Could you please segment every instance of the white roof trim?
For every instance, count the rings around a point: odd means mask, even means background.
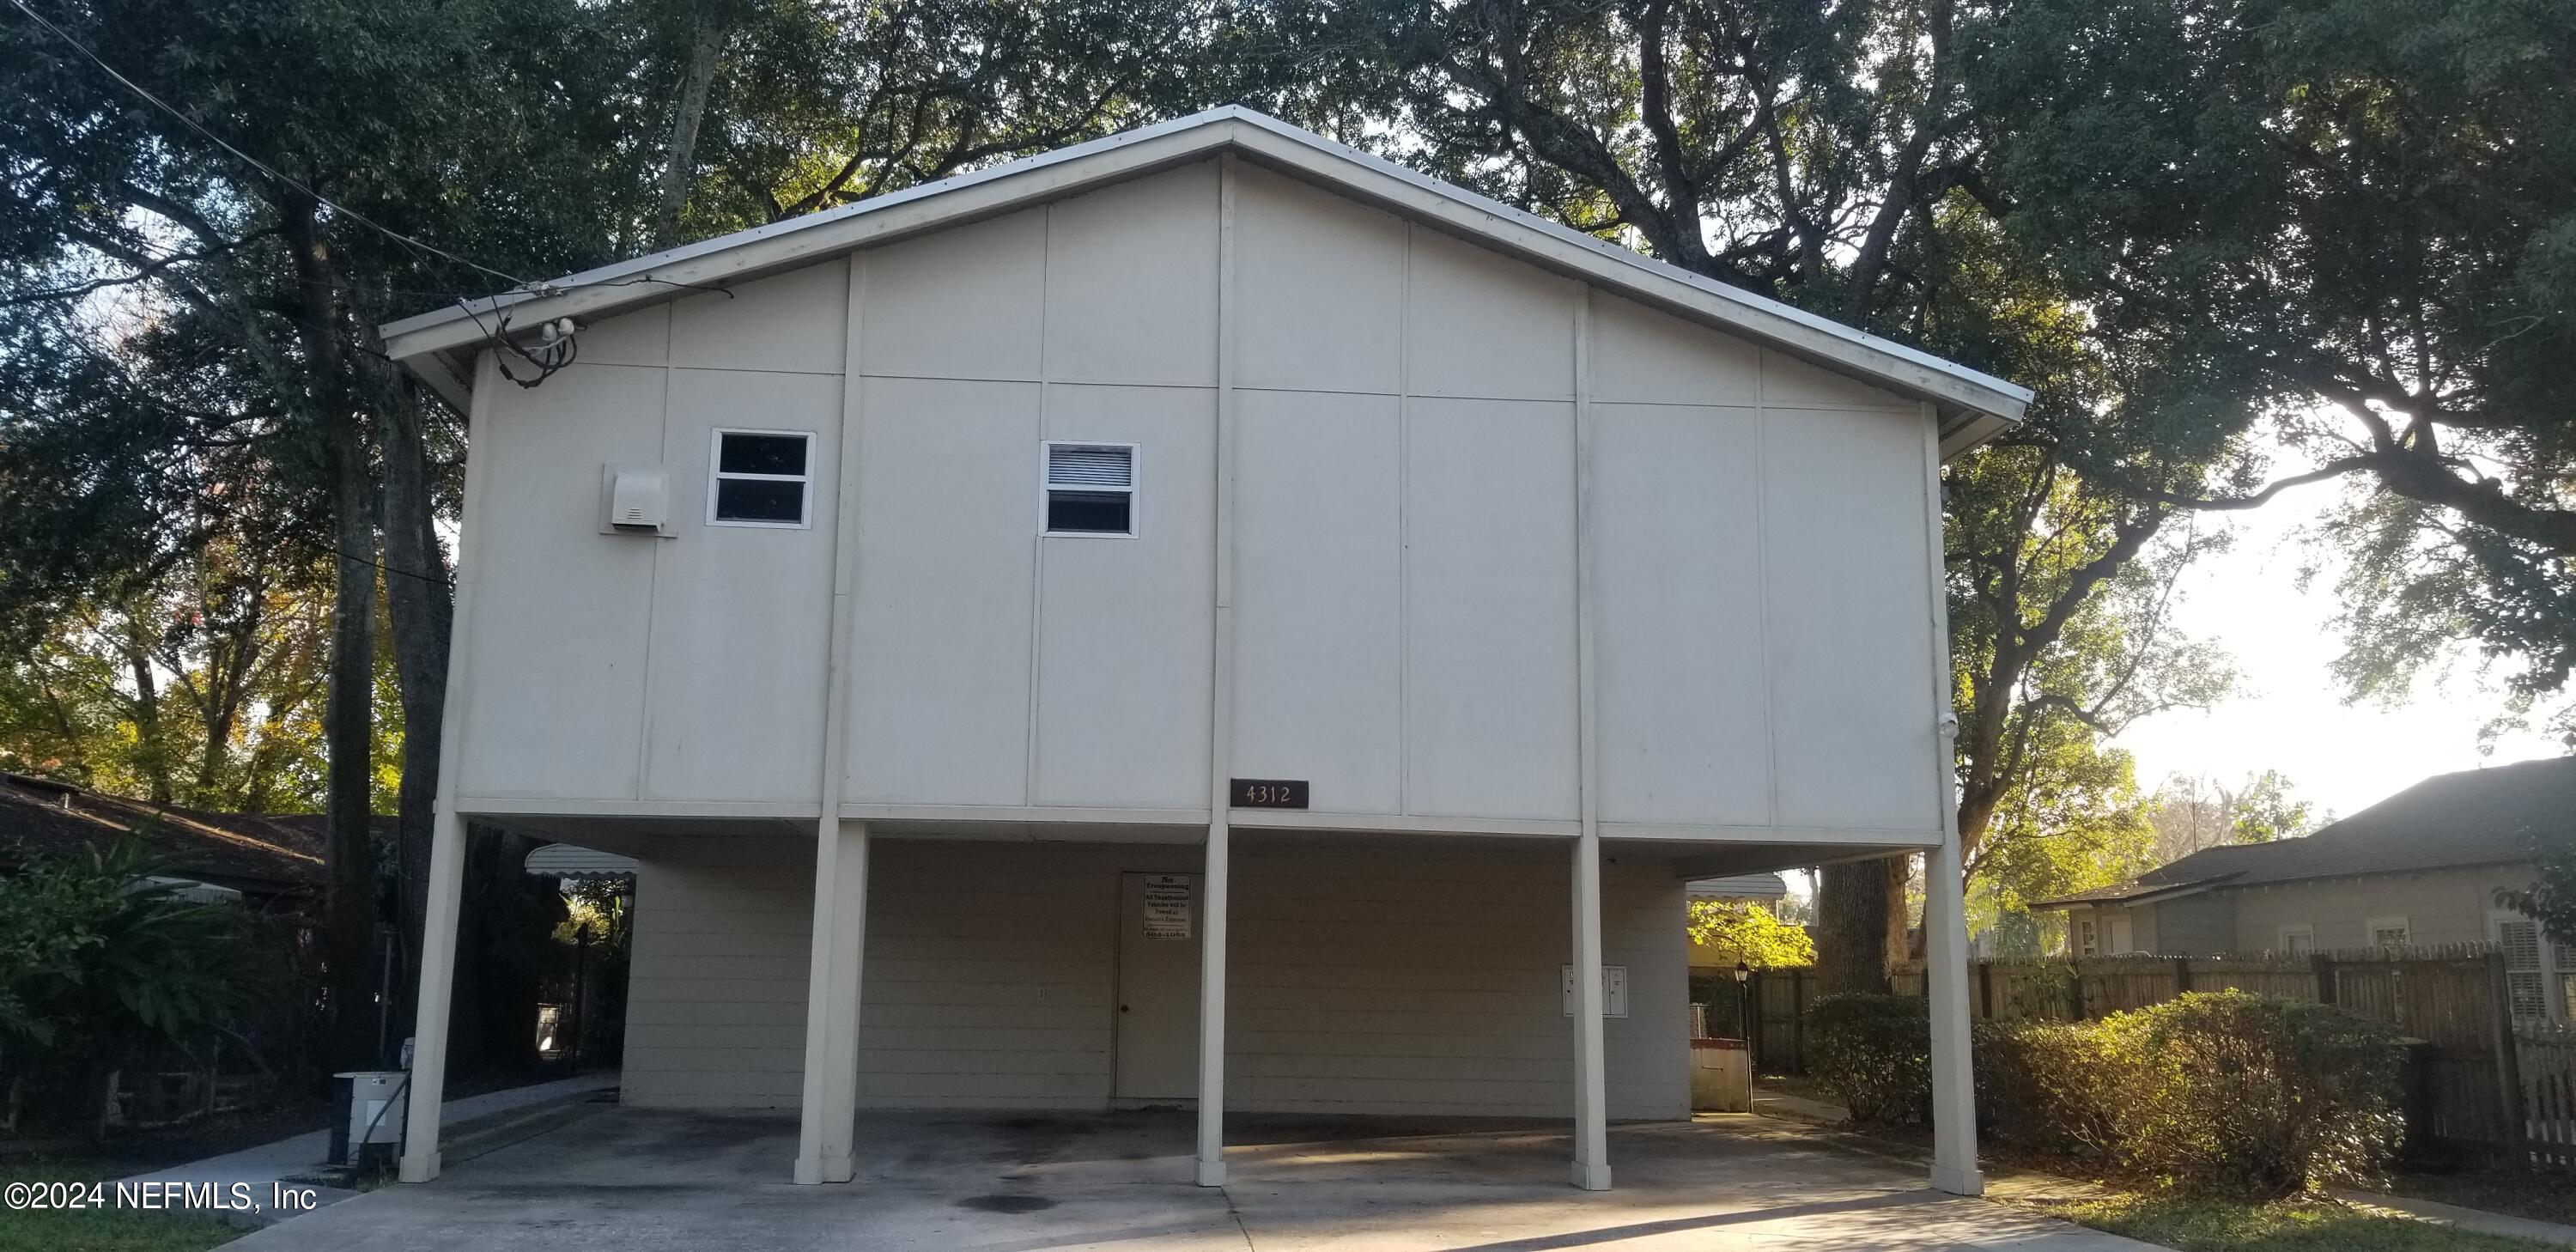
[[[1942,454],[1954,455],[2019,421],[2032,391],[1786,304],[1679,269],[1238,106],[1226,106],[949,179],[628,260],[393,322],[380,328],[388,352],[456,401],[471,393],[471,358],[496,311],[508,310],[521,327],[563,316],[593,318],[676,297],[692,286],[721,286],[1068,195],[1231,149],[1274,168],[1538,264],[1935,404],[1943,411]]]

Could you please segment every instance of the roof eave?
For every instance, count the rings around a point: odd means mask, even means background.
[[[1941,453],[1946,461],[2018,423],[2032,396],[2029,390],[1783,304],[1681,270],[1238,107],[1229,106],[828,211],[712,239],[389,323],[381,329],[387,355],[403,361],[444,397],[461,405],[471,395],[474,357],[501,314],[524,326],[560,317],[596,318],[675,295],[688,287],[722,287],[912,235],[970,222],[1232,150],[1275,170],[1372,202],[1414,220],[1501,248],[1542,266],[1933,403],[1942,414]]]

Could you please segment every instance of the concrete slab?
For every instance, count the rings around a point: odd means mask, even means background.
[[[172,1209],[206,1208],[240,1224],[254,1225],[280,1219],[303,1208],[338,1203],[361,1193],[350,1189],[285,1182],[316,1169],[328,1160],[330,1132],[323,1129],[250,1148],[133,1175],[110,1183],[173,1197]],[[442,1124],[449,1128],[618,1086],[618,1073],[611,1071],[502,1090],[445,1102]],[[214,1197],[211,1205],[178,1202],[180,1197]],[[234,1207],[235,1196],[248,1207]]]
[[[860,1180],[845,1187],[797,1187],[785,1182],[796,1139],[792,1118],[617,1109],[463,1164],[436,1183],[388,1188],[271,1227],[230,1246],[244,1252],[439,1252],[497,1246],[558,1250],[727,1248],[727,1252],[1082,1249],[1307,1252],[1392,1248],[1511,1252],[1600,1247],[1632,1252],[1791,1252],[1832,1249],[1877,1252],[2139,1252],[2143,1244],[1925,1189],[1919,1171],[1845,1153],[1781,1123],[1746,1114],[1612,1129],[1615,1191],[1585,1194],[1564,1184],[1568,1142],[1562,1124],[1236,1118],[1229,1186],[1215,1190],[1190,1186],[1191,1119],[1168,1111],[1092,1115],[912,1114],[862,1117]]]

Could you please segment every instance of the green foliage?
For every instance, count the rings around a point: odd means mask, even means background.
[[[1810,1007],[1807,1020],[1807,1064],[1814,1079],[1844,1103],[1856,1123],[1925,1124],[1932,1114],[1928,1016],[1925,1001],[1915,996],[1845,993],[1819,997]]]
[[[176,881],[154,881],[142,843],[128,840],[75,857],[34,858],[0,880],[0,1051],[21,1072],[65,1101],[85,1101],[92,1117],[98,1104],[87,1080],[163,1052],[202,1057],[217,1039],[237,1039],[239,1026],[259,1003],[268,971],[248,943],[248,917],[237,903],[197,903],[179,897],[185,884]],[[83,1104],[70,1103],[67,1116],[78,1124]]]
[[[2365,485],[2325,537],[2352,560],[2341,581],[2349,650],[2337,669],[2354,695],[2392,695],[2464,636],[2515,665],[2508,678],[2526,696],[2562,690],[2576,659],[2576,408],[2576,150],[2559,140],[2576,128],[2576,9],[2528,0],[2235,0],[2187,7],[2158,0],[2022,0],[1980,31],[1965,80],[1991,135],[2002,226],[2021,252],[2048,259],[2099,327],[2170,347],[2156,387],[2167,423],[2222,432],[2254,414],[2319,477],[2353,474]],[[2248,458],[2232,500],[2258,501],[2261,463]]]
[[[2562,833],[2536,841],[2534,848],[2535,878],[2529,889],[2501,889],[2495,894],[2498,904],[2534,918],[2553,941],[2563,945],[2576,945],[2576,834]]]
[[[2393,1153],[2404,1130],[2395,1091],[2405,1047],[2392,1028],[2321,1005],[2231,991],[2187,994],[2164,1004],[2082,1024],[1987,1024],[1978,1031],[1976,1060],[1982,1111],[1996,1138],[2041,1151],[2074,1157],[2183,1194],[2269,1198],[2370,1181]]]
[[[2541,1246],[2522,1239],[2473,1232],[2407,1217],[2364,1211],[2317,1197],[2297,1197],[2261,1203],[2164,1195],[2115,1194],[2034,1204],[2052,1216],[2180,1252],[2533,1252]]]
[[[1781,921],[1770,909],[1748,902],[1695,900],[1689,904],[1688,932],[1692,943],[1714,950],[1722,964],[1730,966],[1741,963],[1758,970],[1810,966],[1815,960],[1815,947],[1804,928]]]
[[[2304,835],[2313,827],[2310,819],[2311,803],[2291,797],[2289,781],[2276,771],[2266,770],[2235,797],[2236,812],[2232,824],[2233,841],[2237,843],[2260,843]]]
[[[2101,1023],[2023,1022],[1977,1022],[1974,1035],[1976,1087],[1979,1123],[1995,1139],[2057,1157],[2106,1163],[2118,1154],[2120,1127],[2116,1112],[2127,1055],[2119,1045],[2126,1040]]]

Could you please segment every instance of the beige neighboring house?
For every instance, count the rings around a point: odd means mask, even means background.
[[[2303,838],[2204,849],[2124,883],[2033,904],[2069,914],[2069,951],[2077,957],[2131,953],[2170,955],[2271,952],[2287,954],[2493,941],[2505,950],[2515,1009],[2520,1016],[2567,1019],[2576,990],[2576,948],[2546,942],[2534,921],[2495,903],[2498,889],[2527,887],[2533,880],[2532,849],[2537,841],[2576,839],[2576,756],[2437,775]]]

